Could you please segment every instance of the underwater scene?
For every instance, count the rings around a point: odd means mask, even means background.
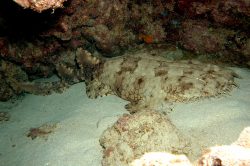
[[[9,0],[0,2],[0,166],[250,166],[250,0],[82,0]]]

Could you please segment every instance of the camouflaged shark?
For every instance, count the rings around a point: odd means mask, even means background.
[[[91,98],[112,94],[117,96],[130,102],[126,107],[128,111],[132,113],[144,109],[156,109],[163,103],[186,102],[208,97],[212,97],[227,93],[233,89],[236,85],[234,80],[237,75],[231,70],[227,68],[192,60],[170,61],[163,57],[152,56],[147,53],[133,54],[128,54],[124,56],[102,59],[95,58],[87,51],[79,48],[76,53],[76,59],[83,71],[86,82],[86,94]]]

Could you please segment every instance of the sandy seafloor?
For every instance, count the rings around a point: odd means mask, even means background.
[[[85,93],[85,87],[84,83],[80,83],[71,87],[61,94],[53,94],[49,96],[38,96],[27,94],[21,100],[14,103],[0,103],[0,111],[10,112],[10,120],[6,122],[0,122],[0,166],[97,166],[101,166],[102,153],[102,149],[99,143],[99,138],[103,131],[114,123],[123,113],[127,113],[123,106],[128,102],[115,96],[111,96],[95,99],[88,99]],[[243,128],[250,125],[250,71],[246,69],[232,68],[243,78],[235,80],[239,87],[235,89],[228,95],[218,98],[212,98],[190,103],[173,104],[173,111],[168,115],[172,121],[181,132],[190,137],[193,143],[194,153],[198,154],[200,147],[205,147],[217,145],[229,144],[235,141]],[[30,128],[38,127],[47,123],[52,124],[57,123],[57,127],[54,132],[48,135],[47,139],[43,138],[37,138],[33,140],[26,136]]]

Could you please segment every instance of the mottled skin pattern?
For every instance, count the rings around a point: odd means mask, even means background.
[[[234,81],[235,73],[228,69],[210,64],[206,64],[196,61],[187,60],[179,61],[170,61],[160,57],[153,57],[146,53],[143,55],[130,55],[112,58],[101,62],[97,66],[92,79],[86,82],[87,86],[87,94],[90,98],[94,98],[105,95],[113,94],[131,102],[126,107],[130,112],[134,112],[143,108],[156,109],[165,103],[180,102],[184,102],[202,98],[215,96],[229,92],[235,85]],[[88,59],[90,58],[90,54],[88,54]]]

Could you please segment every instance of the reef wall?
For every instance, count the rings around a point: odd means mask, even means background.
[[[54,74],[58,75],[62,81],[68,84],[73,84],[83,80],[79,74],[79,67],[76,63],[75,54],[76,49],[81,47],[97,56],[102,56],[111,57],[120,55],[127,50],[142,45],[147,45],[151,47],[161,47],[168,43],[174,46],[169,49],[173,49],[177,47],[188,51],[192,57],[201,57],[206,60],[233,65],[250,66],[250,40],[249,36],[250,20],[250,4],[248,0],[241,0],[237,1],[229,0],[223,0],[219,1],[213,0],[172,0],[168,1],[158,0],[126,0],[122,1],[116,0],[52,0],[54,1],[43,0],[38,2],[29,0],[16,0],[12,1],[0,1],[0,72],[1,86],[1,100],[6,100],[26,90],[21,87],[17,88],[13,81],[21,79],[27,82],[32,81],[38,78],[47,78]],[[15,69],[18,68],[17,73],[9,75],[3,64],[11,64]],[[32,87],[29,91],[32,93]]]

